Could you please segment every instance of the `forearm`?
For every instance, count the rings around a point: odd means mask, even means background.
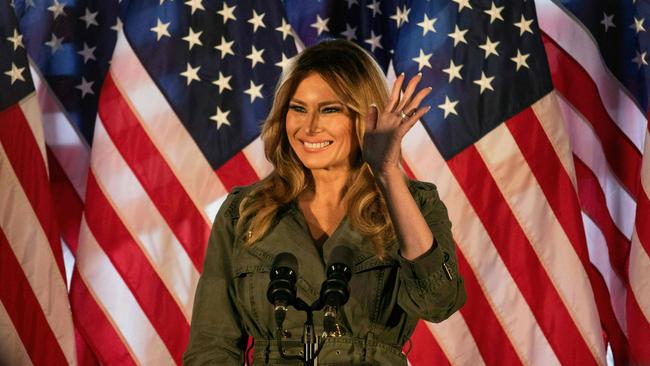
[[[375,172],[375,177],[378,185],[381,189],[400,244],[400,253],[405,259],[412,260],[427,252],[433,244],[433,235],[412,195],[409,190],[406,181],[402,172],[397,167],[380,173]]]

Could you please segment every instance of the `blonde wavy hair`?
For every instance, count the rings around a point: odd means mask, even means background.
[[[339,98],[348,108],[355,127],[355,136],[362,150],[366,113],[372,102],[382,111],[387,102],[389,94],[384,74],[370,54],[352,42],[338,39],[325,41],[306,49],[292,60],[291,65],[283,73],[276,88],[272,108],[262,127],[261,138],[264,144],[265,155],[275,168],[267,177],[260,181],[242,201],[239,207],[240,216],[236,229],[239,234],[246,233],[244,241],[249,245],[259,240],[269,231],[280,208],[297,198],[304,191],[313,187],[313,179],[309,170],[302,163],[289,144],[285,122],[290,100],[302,80],[312,73],[318,73],[330,86]],[[396,236],[382,196],[376,184],[370,168],[358,152],[356,161],[352,162],[352,171],[346,185],[347,212],[352,228],[372,240],[377,256],[384,257],[385,245]]]

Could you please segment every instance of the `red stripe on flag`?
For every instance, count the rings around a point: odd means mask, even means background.
[[[629,344],[617,319],[612,304],[610,294],[604,279],[598,270],[592,266],[592,273],[599,278],[596,281],[590,278],[595,299],[602,327],[605,331],[604,337],[606,344],[608,340],[612,349],[615,365],[627,365],[629,360]]]
[[[144,254],[113,209],[101,190],[92,172],[88,175],[87,186],[86,211],[85,216],[89,227],[99,243],[129,288],[175,360],[180,364],[189,336],[189,325],[183,314],[181,309]]]
[[[64,365],[68,362],[54,334],[51,329],[43,311],[23,270],[12,250],[3,230],[0,228],[0,279],[4,279],[0,288],[0,300],[12,321],[21,340],[34,365]],[[34,251],[39,251],[38,245],[45,245],[45,243],[30,243]],[[3,124],[8,123],[8,120],[3,120]],[[50,289],[38,289],[48,291]]]
[[[478,282],[478,280],[465,258],[461,250],[457,246],[456,251],[458,260],[459,270],[464,280],[466,292],[472,295],[467,297],[467,302],[460,311],[476,341],[480,353],[487,365],[501,363],[509,365],[522,364],[516,352],[489,304],[481,287]],[[415,175],[406,162],[402,160],[402,165],[406,174],[412,179],[416,179]],[[423,341],[430,342],[425,340],[418,340],[418,342]],[[432,337],[431,341],[436,342]],[[435,359],[429,359],[430,362]]]
[[[48,165],[50,170],[50,185],[57,219],[61,235],[67,244],[73,254],[75,254],[78,246],[80,225],[83,209],[83,202],[77,193],[65,172],[63,170],[58,161],[49,148],[47,148]]]
[[[606,203],[606,199],[601,186],[593,172],[578,157],[574,155],[574,163],[576,172],[580,202],[582,208],[592,220],[598,226],[606,240],[611,265],[614,270],[624,282],[628,282],[627,269],[627,258],[630,248],[630,242],[621,232],[615,224],[612,219]]]
[[[78,327],[75,324],[75,342],[76,346],[77,366],[99,366],[100,364],[91,348],[89,346],[85,339],[80,332]]]
[[[427,327],[424,321],[420,320],[411,336],[412,344],[410,351],[409,350],[409,341],[404,347],[403,352],[407,353],[408,351],[407,357],[410,363],[414,366],[420,366],[437,365],[435,366],[452,365]]]
[[[474,338],[483,359],[486,365],[518,365],[522,364],[520,359],[508,336],[495,315],[494,311],[487,300],[482,288],[479,283],[477,278],[463,254],[457,249],[458,266],[464,281],[466,292],[471,295],[467,297],[467,302],[460,310]]]
[[[541,328],[562,364],[593,364],[597,363],[568,311],[527,238],[480,155],[474,146],[470,146],[447,162],[482,222],[501,257],[535,316]]]
[[[0,112],[0,140],[21,186],[33,209],[48,240],[52,253],[60,272],[62,280],[66,278],[61,244],[57,225],[54,216],[55,212],[52,203],[46,166],[34,135],[19,105],[14,105]]]
[[[643,249],[645,250],[648,256],[650,256],[650,201],[644,190],[640,190],[637,196],[637,209],[635,225],[638,237]]]
[[[231,191],[233,187],[248,185],[257,182],[259,178],[244,154],[240,151],[215,171],[217,175],[227,191]]]
[[[531,108],[527,108],[512,118],[506,123],[518,146],[543,192],[546,198],[579,258],[588,276],[593,289],[600,317],[608,332],[613,344],[617,345],[616,356],[620,359],[624,358],[625,337],[615,317],[611,302],[610,296],[603,278],[595,267],[590,262],[582,220],[579,200],[569,175],[559,158],[535,114]]]
[[[631,291],[628,291],[627,302],[627,310],[628,334],[630,346],[630,353],[631,365],[642,366],[650,365],[650,324],[643,314],[641,309],[638,304]]]
[[[98,111],[107,132],[118,150],[158,209],[161,215],[169,226],[185,249],[199,272],[201,271],[210,228],[197,208],[157,148],[152,142],[128,104],[123,98],[109,73],[104,83],[100,98]]]
[[[555,42],[543,34],[543,39],[555,88],[586,118],[593,127],[594,133],[599,137],[607,160],[612,170],[619,178],[633,196],[637,193],[640,182],[639,175],[641,164],[641,153],[610,118],[599,97],[596,85],[591,79],[588,73],[569,55],[562,50]]]
[[[404,345],[403,352],[408,354],[407,356],[410,363],[414,366],[420,366],[430,365],[434,363],[437,365],[450,365],[449,361],[437,342],[424,322],[425,321],[420,320],[410,338],[412,342]],[[412,179],[417,179],[406,162],[407,161],[402,160],[402,165],[407,176]]]
[[[408,165],[406,161],[402,159],[401,163],[405,173],[408,177],[412,179],[416,179],[415,175],[411,169]]]
[[[506,122],[507,126],[544,194],[547,200],[585,269],[590,267],[590,264],[578,198],[570,177],[564,167],[535,114],[531,108],[526,108]]]
[[[136,364],[131,355],[112,324],[108,319],[103,311],[98,305],[84,282],[79,276],[78,272],[75,270],[72,277],[70,297],[74,321],[77,328],[88,343],[95,355],[103,365],[134,365]]]

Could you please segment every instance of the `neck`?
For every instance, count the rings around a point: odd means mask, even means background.
[[[351,173],[349,169],[317,169],[311,170],[314,186],[312,191],[306,192],[304,199],[314,202],[318,202],[330,206],[338,206],[343,202],[346,191],[346,184]]]

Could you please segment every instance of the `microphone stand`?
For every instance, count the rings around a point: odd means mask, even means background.
[[[304,357],[285,355],[282,345],[282,321],[285,317],[277,318],[278,346],[280,355],[284,359],[302,360],[306,366],[317,366],[317,357],[324,344],[320,343],[327,338],[327,324],[325,324],[326,331],[322,337],[316,335],[313,319],[313,312],[323,309],[327,305],[331,306],[336,303],[339,307],[345,304],[349,297],[349,287],[348,282],[351,276],[351,259],[353,255],[352,249],[346,246],[340,246],[333,250],[327,270],[327,280],[322,284],[320,298],[310,305],[296,296],[295,286],[296,282],[295,268],[297,268],[297,259],[289,253],[280,253],[274,260],[273,268],[278,268],[271,273],[271,283],[267,292],[268,300],[275,304],[277,294],[290,295],[295,300],[290,304],[297,310],[306,312],[307,318],[304,324],[302,339]],[[277,278],[274,274],[279,275],[281,271],[285,272],[288,268],[289,278]],[[337,314],[329,309],[326,313],[326,319],[331,318]],[[280,263],[288,267],[280,268]],[[287,283],[291,286],[287,289]]]
[[[307,318],[304,324],[302,339],[304,357],[298,357],[303,361],[306,366],[317,366],[317,359],[321,344],[320,343],[320,337],[316,335],[313,319],[313,312],[320,310],[323,306],[319,300],[318,300],[311,305],[308,304],[300,298],[297,298],[293,306],[297,310],[306,312]],[[280,353],[283,358],[293,359],[295,357],[285,356],[281,345],[281,339],[279,339]]]

